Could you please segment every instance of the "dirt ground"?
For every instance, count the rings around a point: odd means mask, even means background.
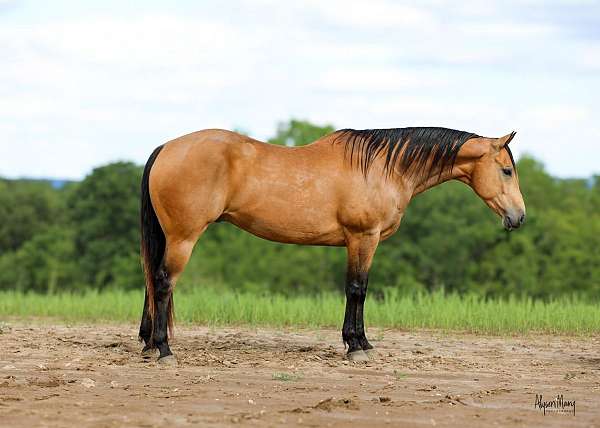
[[[37,321],[33,325],[21,321],[4,323],[0,335],[0,426],[13,427],[53,426],[75,427],[170,426],[358,426],[459,426],[463,428],[487,426],[562,426],[581,427],[600,426],[600,338],[537,336],[505,338],[423,331],[413,332],[369,329],[372,342],[378,349],[378,356],[367,364],[345,361],[339,332],[330,330],[290,330],[234,328],[178,327],[171,346],[178,359],[177,367],[166,367],[140,357],[135,325],[107,325],[67,326]],[[546,412],[534,406],[536,394],[542,394],[545,402],[562,394],[565,401],[575,400],[576,413],[566,406],[567,413]]]

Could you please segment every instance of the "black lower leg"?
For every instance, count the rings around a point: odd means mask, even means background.
[[[153,341],[154,346],[158,348],[160,353],[159,359],[172,354],[169,347],[168,342],[167,328],[168,322],[169,300],[170,300],[172,291],[170,285],[167,271],[161,268],[155,280],[154,290],[155,310]]]
[[[342,332],[342,337],[345,344],[348,345],[348,353],[363,349],[362,348],[357,336],[356,325],[357,306],[359,294],[360,291],[358,282],[354,278],[349,275],[346,281],[345,289],[346,299],[346,307],[343,327]]]
[[[366,337],[364,325],[364,305],[366,298],[367,289],[368,285],[368,274],[364,273],[359,276],[360,292],[357,301],[357,310],[356,331],[358,340],[362,349],[367,350],[374,348],[368,341]]]
[[[145,295],[143,311],[141,321],[139,332],[139,338],[144,341],[145,345],[143,352],[153,347],[151,342],[152,332],[152,323],[149,312],[148,307],[148,296],[146,291]]]

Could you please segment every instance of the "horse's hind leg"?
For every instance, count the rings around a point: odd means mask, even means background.
[[[140,326],[139,335],[140,341],[144,340],[143,341],[145,345],[142,351],[142,356],[149,357],[155,354],[156,350],[151,341],[152,333],[152,323],[149,312],[148,307],[148,295],[146,291],[145,295],[144,304],[141,322]]]
[[[183,271],[190,257],[197,238],[181,240],[168,239],[163,263],[155,281],[154,293],[155,313],[153,337],[153,344],[159,351],[159,363],[174,363],[175,361],[168,343],[168,329],[172,329],[173,305],[173,291],[177,280]]]

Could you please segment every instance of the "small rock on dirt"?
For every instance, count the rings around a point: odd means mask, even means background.
[[[95,387],[95,381],[89,378],[85,378],[81,380],[81,385],[87,388]]]
[[[358,404],[354,401],[350,399],[346,398],[336,400],[335,401],[333,397],[322,400],[314,406],[315,409],[324,410],[330,413],[334,408],[338,407],[342,407],[351,410],[359,410],[360,408]]]

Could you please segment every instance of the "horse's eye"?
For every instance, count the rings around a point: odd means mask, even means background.
[[[503,174],[510,177],[511,175],[512,177],[512,169],[510,168],[502,168],[502,170]]]

